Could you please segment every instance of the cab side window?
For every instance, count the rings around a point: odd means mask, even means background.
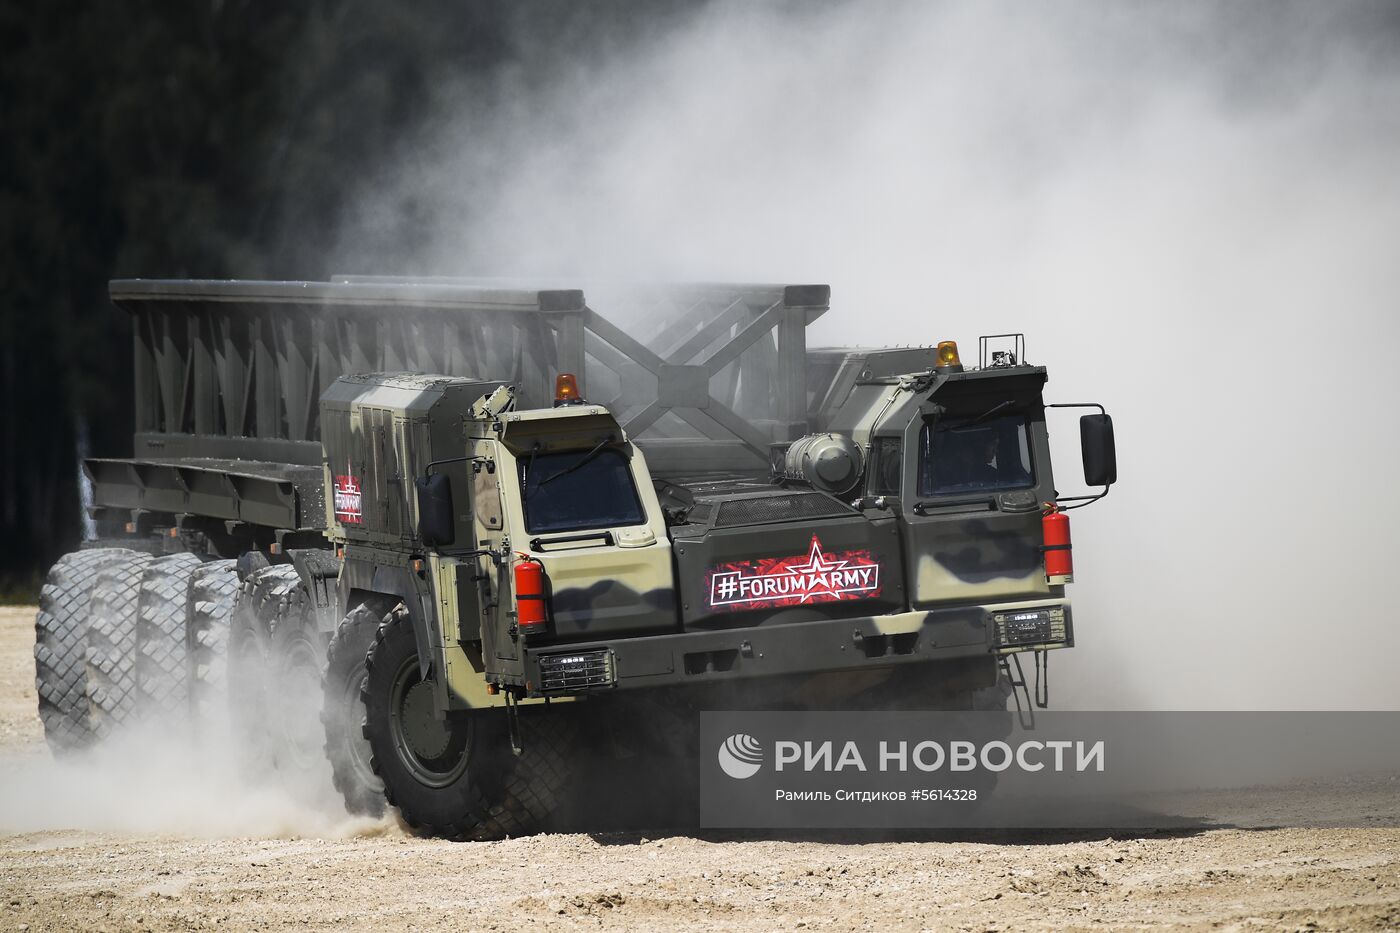
[[[902,439],[895,437],[888,438],[875,438],[872,443],[872,460],[869,487],[869,495],[899,496],[901,487],[903,450]]]

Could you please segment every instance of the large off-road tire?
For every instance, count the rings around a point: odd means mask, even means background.
[[[561,812],[563,831],[625,830],[692,831],[699,827],[699,710],[708,706],[703,700],[664,691],[630,691],[591,698],[569,712],[580,726],[576,752],[569,757],[576,772],[571,776]]]
[[[36,619],[35,661],[38,708],[50,749],[57,755],[81,750],[91,739],[86,680],[88,610],[91,590],[100,569],[134,555],[132,551],[114,548],[79,550],[65,555],[50,570],[40,594],[40,607]]]
[[[302,584],[292,565],[276,565],[258,569],[244,579],[235,601],[230,626],[228,649],[228,698],[232,737],[245,773],[252,777],[267,776],[276,768],[276,747],[269,734],[272,689],[271,646],[279,611],[287,595]]]
[[[549,827],[571,783],[575,762],[574,755],[575,741],[578,731],[574,715],[577,711],[566,703],[551,707],[529,707],[520,711],[520,730],[523,749],[506,770],[503,796],[492,808],[488,819],[475,835],[476,839],[495,839],[533,834]]]
[[[512,755],[505,709],[482,709],[438,719],[434,716],[430,682],[421,680],[413,627],[401,607],[380,624],[365,661],[366,675],[360,696],[364,709],[363,734],[369,745],[371,770],[383,783],[385,796],[411,828],[424,834],[461,839],[492,839],[535,832],[543,828],[567,779],[567,746],[571,732],[562,708],[521,711],[524,755]]]
[[[439,720],[434,717],[430,682],[421,680],[413,628],[407,614],[397,610],[376,628],[375,640],[365,659],[366,675],[360,696],[365,712],[363,734],[371,749],[370,768],[383,783],[386,801],[397,808],[406,825],[422,834],[461,839],[478,837],[504,794],[504,773],[510,754],[503,710],[484,710]]]
[[[321,721],[322,693],[329,635],[318,630],[309,595],[301,579],[293,572],[294,580],[280,588],[273,625],[270,658],[270,687],[267,698],[270,715],[267,728],[272,738],[277,769],[286,776],[310,775],[324,766],[324,734]]]
[[[195,569],[190,579],[188,625],[186,636],[187,677],[192,715],[197,722],[208,724],[214,721],[222,721],[227,709],[227,660],[231,615],[240,586],[236,573],[236,562],[232,560],[209,561]]]
[[[367,676],[366,657],[376,638],[376,634],[385,617],[382,607],[364,604],[350,611],[341,622],[329,645],[321,714],[325,755],[331,767],[333,784],[341,794],[348,813],[380,817],[385,810],[384,784],[371,767],[371,749],[365,734],[365,708],[361,698]]]
[[[134,718],[138,708],[136,682],[136,649],[137,623],[141,579],[154,557],[147,554],[133,554],[127,559],[107,565],[99,571],[90,596],[87,641],[87,692],[92,730],[95,737],[102,739],[112,734],[118,727]]]
[[[135,671],[139,705],[143,716],[177,717],[183,720],[188,711],[187,617],[189,613],[189,587],[192,574],[202,563],[194,554],[182,553],[156,559],[149,564],[141,578],[137,627]]]

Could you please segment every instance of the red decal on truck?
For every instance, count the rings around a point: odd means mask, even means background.
[[[362,498],[360,481],[354,477],[347,475],[337,475],[334,482],[333,495],[334,508],[336,519],[344,524],[362,524]]]
[[[717,565],[708,570],[706,584],[708,605],[712,610],[730,611],[872,598],[880,595],[880,563],[866,550],[825,553],[818,538],[814,535],[807,555],[773,559],[762,559]]]

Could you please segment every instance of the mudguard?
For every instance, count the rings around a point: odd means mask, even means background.
[[[428,610],[432,603],[430,582],[413,570],[406,558],[386,552],[376,552],[375,558],[354,555],[352,547],[347,547],[339,578],[339,610],[342,616],[354,605],[373,595],[393,597],[402,602],[408,613],[414,632],[421,677],[428,679],[433,673],[434,646],[441,642],[436,616]]]
[[[324,632],[333,632],[345,613],[338,597],[336,582],[342,564],[333,551],[325,548],[290,549],[286,553],[310,596],[318,630]]]

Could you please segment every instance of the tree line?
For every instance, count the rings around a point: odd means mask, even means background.
[[[333,237],[357,192],[391,167],[442,106],[444,90],[509,65],[529,65],[657,12],[641,3],[586,6],[555,0],[526,3],[433,0],[396,4],[357,0],[311,0],[293,4],[245,0],[134,0],[120,5],[61,0],[0,2],[0,298],[0,599],[32,599],[47,567],[81,538],[80,456],[128,456],[132,429],[131,325],[106,299],[107,280],[119,277],[324,278],[334,271]],[[375,273],[423,272],[403,253],[387,256]]]

